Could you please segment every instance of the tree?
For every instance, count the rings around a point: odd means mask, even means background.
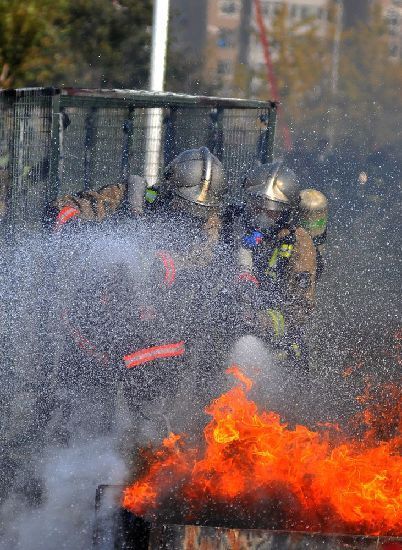
[[[57,39],[55,28],[64,0],[55,3],[53,0],[26,0],[22,2],[18,0],[0,0],[0,72],[2,76],[1,86],[18,86],[30,84],[32,76],[32,69],[44,62],[43,52],[46,52],[50,57],[55,52]]]
[[[66,17],[70,44],[74,61],[79,70],[79,80],[74,84],[101,87],[124,87],[131,88],[147,86],[150,51],[152,16],[152,0],[69,0]]]
[[[147,85],[150,50],[152,11],[152,0],[57,0],[0,0],[0,82],[2,86],[62,85],[81,86],[137,87]]]
[[[343,140],[347,135],[354,146],[362,148],[369,151],[401,142],[400,114],[402,107],[402,61],[390,59],[387,30],[379,5],[374,5],[369,22],[360,24],[354,29],[346,31],[343,36],[340,65],[340,91],[337,103],[338,110],[342,115],[342,119],[337,128],[338,140]]]
[[[305,125],[306,119],[311,117],[314,112],[314,107],[319,101],[322,94],[322,84],[325,79],[326,62],[326,45],[320,33],[316,20],[311,17],[294,22],[289,16],[289,8],[285,3],[276,10],[268,36],[275,75],[277,80],[280,98],[283,105],[282,114],[287,120],[296,136],[301,125]],[[265,67],[255,75],[260,80],[260,97],[266,99],[269,94],[266,79],[266,71]]]
[[[309,148],[327,137],[330,125],[334,132],[336,152],[351,148],[365,156],[369,151],[383,147],[401,148],[400,112],[402,107],[402,60],[392,60],[389,55],[387,30],[379,3],[373,3],[369,18],[342,32],[340,45],[339,82],[337,94],[334,98],[331,89],[332,54],[335,26],[335,2],[329,4],[328,18],[325,32],[320,31],[312,18],[294,24],[289,19],[286,6],[279,8],[272,22],[272,29],[269,36],[275,71],[278,81],[283,108],[293,130],[295,140],[303,141]],[[266,98],[268,94],[264,70],[257,74],[262,84],[260,96]]]

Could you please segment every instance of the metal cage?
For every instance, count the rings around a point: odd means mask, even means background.
[[[88,189],[97,189],[106,184],[124,182],[130,174],[144,175],[150,183],[159,178],[165,165],[184,149],[206,146],[221,160],[225,168],[233,197],[237,194],[241,177],[255,162],[266,162],[272,159],[276,118],[276,103],[268,101],[229,99],[127,90],[105,90],[33,88],[0,91],[0,217],[2,224],[10,233],[40,227],[44,209],[48,202],[60,196]]]

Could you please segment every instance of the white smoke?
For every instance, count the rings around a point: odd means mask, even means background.
[[[0,546],[1,550],[8,550],[12,548],[24,550],[53,550],[57,548],[72,550],[86,550],[91,547],[94,523],[96,487],[100,484],[122,484],[126,476],[125,464],[114,449],[116,443],[109,436],[88,440],[76,440],[67,448],[46,448],[41,455],[36,457],[38,473],[42,480],[45,499],[39,508],[28,508],[14,493],[1,508],[2,522],[8,526],[3,534]]]

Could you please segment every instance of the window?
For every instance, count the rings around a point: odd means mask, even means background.
[[[219,60],[217,66],[217,74],[222,76],[231,74],[232,70],[232,62],[229,60]]]
[[[391,44],[389,49],[390,57],[393,58],[398,58],[399,56],[399,52],[398,45],[396,44]]]
[[[290,11],[289,11],[291,19],[292,18],[298,18],[299,14],[299,6],[292,4],[290,7]]]
[[[271,9],[271,12],[276,15],[279,13],[282,7],[282,3],[280,2],[274,2]]]
[[[239,0],[219,0],[219,10],[222,15],[229,16],[236,16],[240,11],[240,4]]]
[[[267,18],[270,16],[271,12],[271,2],[267,1],[269,0],[264,0],[261,5],[262,13],[265,18]]]
[[[390,11],[388,14],[387,19],[388,27],[388,31],[391,36],[398,36],[400,31],[400,29],[398,13],[394,11]]]
[[[218,47],[223,48],[230,48],[235,46],[236,40],[236,34],[234,30],[223,28],[219,30],[218,34],[217,43]]]
[[[305,18],[309,17],[309,10],[308,6],[302,6],[301,9],[301,18],[303,19],[307,19]]]

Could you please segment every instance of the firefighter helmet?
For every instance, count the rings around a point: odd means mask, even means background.
[[[300,196],[300,223],[309,233],[313,239],[324,235],[326,231],[328,214],[328,202],[326,196],[316,189],[306,189],[301,191]]]
[[[178,155],[167,167],[165,171],[165,178],[171,185],[174,194],[180,198],[195,204],[207,207],[218,207],[222,205],[222,201],[227,191],[227,184],[222,164],[217,157],[212,154],[206,146],[201,148],[187,150]]]
[[[300,190],[298,179],[294,171],[286,167],[279,160],[270,164],[264,164],[257,167],[250,172],[246,177],[244,181],[244,186],[247,202],[254,199],[258,199],[260,205],[267,210],[280,211],[286,211],[294,209],[298,206],[300,198],[299,196]]]

